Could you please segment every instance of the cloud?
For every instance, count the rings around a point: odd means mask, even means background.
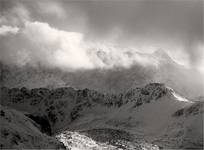
[[[30,13],[27,9],[23,4],[18,2],[18,0],[16,1],[12,1],[10,0],[6,1],[2,0],[1,3],[2,7],[0,16],[0,25],[7,25],[18,26],[22,26],[25,22],[26,21],[31,19],[30,17]]]
[[[28,43],[27,47],[24,47],[23,43],[21,49],[26,49],[30,62],[27,62],[34,65],[37,63],[50,67],[56,67],[74,69],[88,68],[92,68],[93,67],[81,44],[82,44],[83,36],[82,34],[73,32],[68,32],[54,28],[50,27],[49,24],[40,22],[26,22],[25,27],[22,31],[21,34],[22,38],[28,42]]]
[[[7,35],[9,33],[13,34],[17,34],[19,30],[19,29],[20,28],[16,27],[7,26],[4,25],[0,27],[0,35]]]
[[[45,15],[49,16],[50,15],[61,19],[65,19],[66,17],[66,12],[60,4],[61,3],[58,3],[53,1],[49,1],[49,3],[46,2],[48,1],[37,1],[37,4],[36,2],[38,9],[38,10],[41,14],[45,16]]]
[[[87,24],[85,32],[85,39],[96,41],[110,41],[121,46],[131,46],[135,47],[140,50],[140,47],[146,47],[146,49],[151,46],[154,47],[158,47],[162,48],[166,51],[170,51],[171,54],[178,53],[186,53],[183,55],[188,55],[188,61],[190,66],[195,67],[204,59],[200,57],[201,51],[197,48],[203,41],[203,0],[192,1],[192,0],[181,1],[159,0],[152,1],[150,0],[145,0],[143,1],[127,1],[129,2],[122,1],[118,2],[112,1],[91,1],[84,3],[77,2],[73,3],[74,6],[84,13],[87,18]],[[70,4],[63,1],[63,6],[65,7]],[[114,32],[115,30],[117,28],[117,32]]]
[[[1,40],[3,47],[3,52],[2,56],[3,61],[9,61],[20,65],[29,64],[35,66],[39,64],[44,66],[53,68],[54,67],[71,70],[84,69],[104,68],[123,67],[127,68],[135,64],[146,65],[152,65],[154,60],[151,61],[149,58],[142,57],[142,56],[133,52],[136,50],[130,49],[122,50],[121,48],[113,45],[106,44],[92,43],[84,40],[84,36],[82,33],[74,32],[69,32],[52,27],[48,23],[38,22],[33,22],[27,21],[24,26],[19,32],[12,36],[8,36]]]
[[[13,49],[18,49],[18,56],[24,52],[23,59],[28,61],[35,60],[41,63],[45,65],[64,66],[72,68],[74,64],[79,68],[78,64],[85,63],[83,67],[88,68],[121,66],[126,67],[136,63],[148,64],[146,60],[141,59],[136,55],[130,59],[122,50],[130,47],[134,48],[130,51],[151,52],[156,49],[161,48],[168,52],[176,60],[183,64],[196,68],[200,68],[203,59],[202,50],[199,45],[203,45],[203,0],[191,1],[192,0],[183,1],[165,1],[161,0],[151,1],[147,0],[143,1],[113,2],[115,1],[88,1],[84,2],[76,1],[53,0],[49,1],[32,1],[18,0],[14,1],[10,0],[3,0],[3,8],[1,11],[0,24],[22,28],[22,32],[15,36],[9,36],[3,44],[12,49],[9,42],[14,43]],[[106,60],[95,52],[99,49],[103,49],[106,53]],[[77,37],[78,43],[70,44],[71,40],[74,43],[74,40],[66,37]],[[38,50],[42,56],[46,56],[46,60],[36,54]],[[49,61],[48,59],[55,60],[55,63]],[[110,46],[111,45],[118,45],[118,47]],[[34,57],[36,59],[30,59]],[[106,44],[111,43],[110,45]]]
[[[81,88],[91,88],[105,92],[126,90],[132,86],[148,82],[164,82],[169,86],[188,94],[197,93],[202,93],[203,86],[201,76],[195,69],[202,71],[204,75],[203,36],[203,9],[202,0],[192,1],[193,0],[181,1],[158,0],[154,1],[149,0],[139,1],[121,1],[117,2],[111,1],[79,1],[51,0],[47,1],[9,0],[0,0],[3,7],[0,11],[0,61],[7,64],[13,64],[27,68],[35,67],[39,70],[45,70],[48,68],[57,73],[57,79],[66,78],[68,85]],[[164,66],[164,70],[158,68],[160,60],[156,57],[150,57],[143,53],[151,53],[160,48],[161,48],[171,56],[174,60],[191,68],[187,72],[187,69],[182,69],[169,71],[170,67],[166,67],[164,61],[161,61]],[[59,76],[62,72],[66,71],[69,73]],[[27,78],[30,85],[30,73]],[[39,82],[42,78],[39,73],[40,79],[35,79]],[[24,70],[20,67],[23,73],[28,73]],[[45,75],[45,79],[50,78]],[[19,81],[16,78],[12,80]],[[20,74],[20,78],[22,78],[21,74],[16,70]]]

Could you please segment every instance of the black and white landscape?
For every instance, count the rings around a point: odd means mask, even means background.
[[[34,1],[28,0],[0,0],[0,109],[0,149],[59,149],[82,150],[145,150],[174,149],[203,149],[204,137],[203,131],[204,109],[204,52],[203,29],[203,0],[109,0],[38,0]]]

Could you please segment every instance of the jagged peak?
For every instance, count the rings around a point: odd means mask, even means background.
[[[169,92],[172,93],[175,91],[173,89],[167,86],[163,83],[152,82],[154,83],[149,83],[139,87],[137,87],[133,89],[129,90],[130,91],[145,90],[150,92],[151,91],[158,90],[156,89],[165,90]]]
[[[192,103],[191,101],[181,96],[177,93],[171,88],[167,86],[163,83],[151,83],[144,85],[145,86],[135,88],[128,91],[127,92],[125,95],[125,102],[136,102],[136,106],[142,105],[142,104],[146,103],[150,103],[151,100],[156,101],[160,99],[166,99],[178,101],[186,103]],[[164,98],[165,97],[167,98]]]

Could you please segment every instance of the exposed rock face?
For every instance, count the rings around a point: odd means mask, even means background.
[[[49,122],[47,117],[45,116],[35,116],[30,114],[26,114],[26,116],[27,116],[34,121],[40,126],[40,130],[42,133],[46,133],[46,134],[51,136],[52,134],[51,126]]]

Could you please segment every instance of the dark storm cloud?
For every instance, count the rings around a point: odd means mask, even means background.
[[[146,0],[142,1],[140,0],[138,1],[122,1],[118,2],[114,1],[100,1],[78,2],[72,3],[76,7],[85,13],[87,18],[88,18],[86,34],[85,35],[92,39],[101,38],[107,38],[110,34],[116,28],[122,31],[120,35],[117,40],[121,43],[132,44],[140,44],[142,43],[163,45],[164,43],[167,44],[170,42],[179,46],[183,46],[184,51],[188,52],[190,58],[192,62],[197,62],[202,51],[202,50],[195,47],[203,42],[203,1],[201,0],[192,1],[192,0],[187,1],[181,0]]]
[[[79,0],[48,0],[35,1],[27,0],[14,0],[16,1],[8,0],[1,0],[3,9],[7,16],[10,9],[17,7],[25,8],[24,11],[19,11],[18,17],[24,13],[24,17],[33,21],[46,22],[53,27],[67,31],[80,32],[84,35],[86,40],[99,41],[107,41],[115,42],[115,44],[127,46],[133,45],[134,46],[140,46],[147,45],[159,47],[170,50],[172,53],[176,53],[177,47],[181,47],[179,50],[187,54],[192,65],[199,64],[202,58],[203,34],[203,0],[126,0],[128,1],[122,0],[117,1],[115,0],[83,0],[85,1]],[[26,15],[26,10],[28,11]]]
[[[203,0],[135,0],[137,1],[130,0],[126,1],[120,0],[119,1],[113,0],[109,1],[105,0],[69,1],[62,0],[58,1],[50,1],[60,9],[62,9],[61,13],[54,17],[45,11],[39,11],[39,6],[43,6],[41,9],[49,5],[47,0],[38,2],[38,5],[33,5],[30,1],[27,5],[33,13],[33,16],[36,20],[45,21],[56,27],[70,31],[82,32],[87,40],[100,41],[110,41],[120,45],[131,46],[129,45],[138,46],[149,45],[169,49],[173,54],[174,49],[178,50],[177,47],[181,47],[181,50],[188,54],[189,60],[194,66],[202,60],[203,32]],[[60,13],[57,9],[55,13]]]

